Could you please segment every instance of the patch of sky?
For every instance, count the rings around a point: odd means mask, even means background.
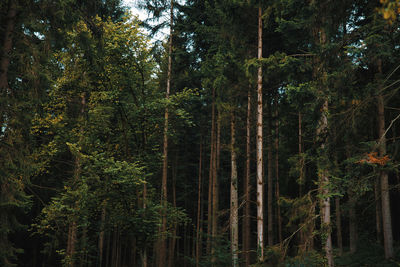
[[[159,24],[164,23],[168,25],[169,21],[169,14],[168,16],[164,16],[158,20],[156,20],[152,19],[151,15],[147,11],[140,8],[139,7],[139,0],[123,0],[122,2],[123,4],[132,14],[133,15],[138,17],[140,21],[142,21],[148,23],[152,26]],[[164,27],[159,31],[154,35],[150,37],[153,43],[165,41],[168,37],[169,33],[169,27]],[[150,35],[150,30],[146,30],[149,35]]]

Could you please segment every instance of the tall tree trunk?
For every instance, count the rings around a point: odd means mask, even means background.
[[[303,195],[303,186],[305,181],[304,180],[305,175],[304,174],[304,166],[303,147],[303,141],[302,134],[303,136],[302,129],[302,116],[301,112],[298,112],[298,141],[299,161],[299,196],[302,197]]]
[[[9,92],[8,75],[8,70],[10,62],[10,58],[13,44],[13,34],[15,26],[16,20],[17,9],[16,0],[9,0],[8,12],[7,13],[5,29],[0,61],[0,94],[5,95]]]
[[[230,220],[231,240],[231,244],[232,266],[237,267],[238,265],[239,233],[238,216],[238,183],[237,164],[236,159],[237,157],[235,147],[235,117],[233,109],[231,112],[231,177],[230,200]]]
[[[183,256],[184,254],[183,261],[183,267],[185,267],[187,266],[187,262],[186,257],[187,256],[190,254],[190,245],[189,234],[188,227],[186,224],[184,227],[184,241]]]
[[[268,163],[267,174],[267,210],[268,214],[267,218],[268,224],[267,223],[268,241],[268,245],[273,247],[274,241],[274,233],[273,228],[274,230],[273,207],[273,162],[272,139],[272,116],[271,99],[268,99],[267,104],[268,109],[267,134],[267,159]]]
[[[334,267],[331,231],[332,231],[331,220],[331,210],[329,193],[330,194],[329,188],[330,182],[329,175],[326,164],[329,160],[327,153],[328,129],[328,114],[329,110],[328,105],[327,70],[321,57],[317,56],[314,60],[313,78],[319,83],[320,88],[320,92],[322,95],[322,106],[320,110],[320,117],[317,129],[317,139],[320,144],[320,154],[318,158],[318,175],[319,180],[318,182],[320,198],[321,228],[321,232],[324,237],[322,241],[325,250],[327,262],[329,267]],[[327,44],[328,40],[325,29],[318,24],[313,30],[313,33],[316,45],[323,48]],[[324,14],[321,14],[321,19],[320,23],[323,24],[325,20]]]
[[[201,230],[202,228],[200,224],[202,223],[201,216],[202,218],[202,211],[201,206],[202,208],[202,201],[201,203],[202,197],[202,137],[200,140],[199,156],[199,160],[198,181],[198,197],[197,214],[196,235],[196,254],[195,252],[196,260],[196,267],[200,266],[199,265],[199,261],[201,256],[202,247],[202,243]]]
[[[218,232],[218,218],[219,204],[218,175],[218,171],[220,159],[220,145],[221,121],[220,114],[218,111],[217,120],[217,131],[215,147],[215,155],[213,167],[213,177],[212,196],[213,194],[212,203],[212,245],[211,249],[212,261],[214,264],[216,260],[215,254],[216,254],[215,248],[216,242],[215,243]]]
[[[145,242],[142,248],[141,255],[142,267],[147,267],[148,263],[147,262],[147,251],[146,242]],[[143,185],[143,209],[146,209],[147,205],[147,186],[145,182]]]
[[[245,266],[246,267],[250,265],[250,244],[251,240],[250,238],[251,228],[250,230],[251,225],[250,223],[251,209],[250,186],[251,188],[250,181],[250,157],[251,153],[250,149],[251,141],[250,143],[251,137],[251,86],[249,86],[248,95],[247,110],[246,133],[246,163],[245,176],[244,187],[245,203],[243,221],[243,229],[242,233],[243,239],[243,250]]]
[[[282,237],[282,221],[280,208],[279,201],[280,197],[279,178],[279,118],[278,120],[279,114],[279,110],[278,112],[279,104],[279,94],[277,89],[275,96],[275,149],[275,175],[276,183],[275,190],[277,204],[276,207],[278,230],[278,239],[280,244],[282,245],[283,238]]]
[[[303,193],[304,175],[304,167],[303,148],[302,127],[302,115],[300,111],[298,113],[298,141],[299,167],[299,198],[303,197]],[[299,236],[300,249],[303,253],[306,249],[306,244],[305,231],[302,227],[302,229],[300,229]],[[302,220],[301,223],[305,223]]]
[[[75,266],[74,258],[76,245],[77,241],[77,220],[76,216],[73,216],[73,221],[70,223],[68,236],[67,245],[66,255],[68,259],[68,266],[71,267]],[[79,155],[75,155],[75,160],[74,173],[73,175],[74,183],[77,183],[80,178],[81,172],[81,160]],[[84,116],[86,104],[86,97],[84,92],[81,96],[81,102],[80,119],[84,121]],[[83,126],[83,121],[79,133],[80,134],[78,143],[81,144],[83,140],[84,129]]]
[[[357,249],[357,220],[356,211],[355,206],[356,208],[356,202],[355,198],[354,193],[351,189],[349,192],[349,233],[350,253],[355,253]]]
[[[106,213],[106,206],[104,202],[102,209],[101,217],[100,230],[98,248],[99,252],[99,267],[102,267],[103,265],[103,260],[104,242],[104,238],[105,230],[104,232]]]
[[[196,236],[197,238],[197,226],[196,228],[193,224],[194,228],[193,226],[192,241],[192,248],[191,257],[194,259],[196,259],[196,255],[197,243]]]
[[[168,261],[168,267],[173,267],[174,265],[174,258],[175,252],[176,238],[177,226],[178,225],[174,224],[174,228],[172,234],[170,238],[169,252]],[[178,157],[178,149],[175,156],[175,160],[172,173],[172,189],[173,205],[176,209],[176,179],[177,175]]]
[[[382,244],[383,237],[382,232],[382,215],[381,194],[380,189],[381,191],[380,181],[380,177],[376,177],[374,183],[374,189],[375,205],[376,225],[377,243]]]
[[[106,232],[106,241],[107,239],[106,245],[107,243],[106,249],[106,253],[105,266],[110,266],[110,260],[111,256],[110,258],[111,246],[111,234],[110,232]]]
[[[321,209],[321,221],[323,232],[325,236],[325,240],[323,240],[325,252],[329,267],[334,267],[332,246],[331,231],[331,214],[329,191],[329,176],[325,166],[321,166],[323,167],[319,167],[319,187],[321,195],[321,199],[320,203]],[[323,157],[327,157],[325,149],[326,143],[326,136],[328,124],[328,120],[327,116],[328,112],[328,101],[324,100],[320,122],[319,128],[318,129],[319,135],[322,139],[321,148],[324,154]]]
[[[258,258],[261,262],[264,257],[264,248],[263,229],[264,225],[263,212],[263,134],[262,130],[263,126],[263,122],[262,118],[263,114],[262,107],[263,109],[262,100],[262,71],[261,62],[258,68],[257,87],[257,138],[256,142],[257,146],[257,244]],[[261,60],[262,56],[262,14],[261,3],[258,9],[258,59]]]
[[[75,220],[69,225],[68,235],[67,246],[66,255],[68,259],[68,267],[74,267],[74,260],[75,248],[77,240],[77,224]]]
[[[137,263],[137,252],[138,250],[137,241],[136,237],[131,237],[131,246],[129,256],[128,266],[138,266]]]
[[[379,174],[381,186],[381,192],[382,214],[382,221],[384,242],[385,258],[388,259],[394,257],[393,246],[393,240],[392,227],[390,205],[390,196],[388,179],[388,175],[386,170],[381,170]],[[379,156],[383,158],[386,154],[386,147],[385,126],[384,103],[383,97],[380,92],[377,97],[378,120],[379,146]],[[381,60],[379,63],[379,72],[382,73],[381,66]]]
[[[336,223],[337,237],[337,241],[339,252],[339,256],[342,256],[343,252],[343,245],[342,236],[341,217],[340,200],[337,196],[335,199],[335,203],[336,211],[335,213],[336,217]]]
[[[114,228],[112,236],[112,240],[111,257],[111,267],[117,267],[117,256],[118,250],[117,252],[118,238],[118,229],[115,225]]]
[[[167,184],[168,162],[168,138],[169,116],[169,111],[167,106],[165,109],[164,133],[163,136],[163,165],[162,174],[161,197],[161,203],[165,208],[167,200]],[[166,90],[166,99],[169,99],[170,91],[171,78],[172,66],[172,47],[173,41],[172,37],[173,19],[173,0],[170,0],[170,29],[169,36],[168,59],[167,81]],[[166,242],[165,237],[161,235],[158,242],[159,242],[157,254],[157,266],[160,267],[165,265],[166,259]],[[162,218],[161,233],[166,232],[167,224],[165,211],[163,211]]]
[[[356,197],[355,193],[352,188],[351,186],[347,192],[349,197],[348,204],[349,202],[349,237],[350,253],[354,254],[357,250],[357,224],[356,203]],[[346,149],[346,157],[349,159],[351,156],[350,148],[347,144]],[[346,168],[349,172],[351,167],[349,163]]]
[[[214,170],[216,154],[215,135],[215,88],[213,88],[212,97],[211,126],[210,149],[210,160],[209,171],[209,175],[208,202],[208,207],[207,230],[207,241],[206,248],[207,254],[211,254],[211,247],[212,223],[212,216],[213,190]]]

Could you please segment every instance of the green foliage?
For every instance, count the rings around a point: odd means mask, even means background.
[[[214,241],[213,243],[215,252],[213,256],[211,255],[206,255],[201,258],[200,263],[199,265],[203,267],[218,266],[230,266],[231,264],[231,259],[230,244],[229,239],[228,241],[226,237],[221,236],[217,236]]]
[[[313,267],[326,266],[326,261],[325,256],[320,253],[315,251],[311,251],[307,253],[306,254],[297,256],[292,258],[288,258],[284,263],[282,266],[289,267]]]
[[[383,247],[371,240],[365,235],[360,236],[359,248],[358,251],[353,254],[347,253],[342,256],[337,258],[336,263],[337,266],[346,266],[350,267],[361,266],[370,266],[383,267],[400,266],[396,259],[390,260],[384,260],[384,252]],[[395,248],[396,252],[396,255],[398,255],[398,248]]]

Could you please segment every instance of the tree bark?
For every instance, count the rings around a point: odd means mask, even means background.
[[[262,130],[263,124],[262,118],[263,114],[262,107],[263,109],[262,100],[262,67],[260,62],[260,66],[258,67],[257,88],[257,138],[256,142],[257,146],[257,245],[258,257],[259,261],[262,261],[264,257],[264,250],[263,229],[264,225],[263,212],[263,134]],[[262,10],[260,5],[258,9],[258,59],[260,60],[262,57]]]
[[[168,138],[169,116],[169,111],[167,106],[165,109],[164,131],[163,138],[163,165],[162,174],[161,197],[161,203],[165,208],[167,200],[167,185],[168,163]],[[173,0],[170,0],[170,30],[169,35],[168,58],[167,83],[166,88],[166,99],[169,99],[170,91],[171,78],[172,66],[172,47],[173,41],[172,37],[173,17]],[[159,243],[158,247],[157,260],[157,266],[160,267],[164,266],[166,261],[166,242],[165,237],[161,235],[158,242]],[[162,218],[161,233],[165,232],[167,227],[166,216],[165,211],[163,211]]]
[[[212,263],[215,263],[216,260],[215,253],[216,238],[218,233],[218,212],[219,206],[218,173],[220,154],[220,141],[221,125],[221,121],[219,112],[218,111],[217,120],[217,133],[215,147],[215,155],[213,167],[213,180],[212,193],[213,197],[212,208],[212,244],[211,251],[212,259]]]
[[[232,267],[238,267],[238,252],[239,246],[238,241],[239,237],[238,212],[238,186],[237,161],[237,157],[235,147],[236,146],[235,141],[235,118],[234,111],[231,111],[231,177],[230,200],[230,221],[231,239],[231,243]]]
[[[336,223],[337,237],[337,241],[339,252],[339,256],[342,256],[343,252],[343,245],[342,236],[341,217],[340,200],[337,196],[335,199],[335,203],[336,211],[335,213],[336,217]]]
[[[383,237],[382,232],[382,209],[381,194],[380,177],[376,177],[375,179],[374,188],[375,205],[376,223],[377,244],[382,244]]]
[[[304,166],[303,149],[302,128],[302,115],[300,111],[298,113],[298,141],[299,169],[299,198],[303,197],[303,193],[304,175]],[[305,251],[306,249],[306,244],[305,231],[302,227],[299,232],[299,239],[301,251]],[[302,220],[301,223],[305,223]]]
[[[250,152],[251,138],[251,86],[249,86],[248,95],[247,110],[246,133],[246,163],[245,176],[244,187],[245,203],[243,221],[243,228],[242,232],[243,240],[243,250],[245,267],[248,267],[250,264],[250,246],[251,238],[250,240],[251,227],[250,220],[251,212],[251,208],[250,203],[251,205],[250,190],[251,187],[250,182],[250,164],[251,150]]]
[[[68,259],[68,267],[74,267],[74,261],[75,247],[77,239],[77,227],[75,219],[69,226],[69,230],[68,237],[67,246],[66,255]]]
[[[101,219],[100,227],[99,242],[98,246],[99,254],[99,267],[102,267],[103,263],[104,238],[105,230],[104,232],[105,223],[106,211],[106,207],[105,202],[102,208]]]
[[[111,255],[110,257],[111,248],[110,250],[111,246],[111,233],[107,232],[109,233],[106,232],[106,241],[107,239],[106,245],[107,243],[106,249],[106,253],[105,266],[110,266],[110,261]]]
[[[0,62],[0,93],[4,95],[10,92],[8,81],[8,71],[10,62],[10,58],[13,44],[13,36],[16,20],[17,9],[16,0],[9,0],[9,4],[8,9],[6,21],[2,51]]]
[[[357,249],[357,219],[356,212],[355,208],[356,204],[354,193],[350,189],[349,194],[349,233],[350,253],[355,253]]]
[[[304,180],[305,175],[304,172],[304,164],[303,151],[302,124],[302,116],[301,112],[298,112],[298,141],[299,161],[299,196],[302,197],[303,195],[303,186],[305,181]]]
[[[274,230],[273,205],[273,164],[272,137],[272,118],[271,103],[271,99],[268,99],[267,104],[268,109],[267,134],[267,159],[268,163],[267,174],[267,214],[268,212],[267,221],[267,234],[268,246],[274,246],[274,233],[273,228]]]
[[[147,252],[146,241],[142,248],[141,255],[142,267],[147,267],[148,263],[147,262]],[[145,182],[143,185],[143,209],[146,209],[147,207],[147,186]]]
[[[168,267],[173,267],[174,265],[174,261],[175,249],[176,241],[177,225],[175,224],[174,223],[172,235],[170,238],[169,250],[168,261]],[[172,177],[172,191],[173,205],[175,209],[176,207],[176,179],[177,175],[178,157],[178,150],[175,156],[175,161],[173,166]]]
[[[328,187],[330,182],[328,173],[326,169],[319,167],[320,177],[319,186],[320,192],[322,196],[320,203],[321,207],[321,215],[322,231],[326,237],[323,242],[327,260],[329,267],[334,267],[332,244],[331,233],[331,225],[330,210],[331,212],[330,203],[329,191]],[[324,100],[320,122],[318,130],[318,134],[322,139],[321,149],[325,154],[326,132],[327,134],[328,120],[327,116],[328,112],[328,101]],[[326,155],[322,156],[326,158]]]
[[[278,239],[280,244],[282,245],[283,238],[282,237],[282,223],[281,212],[279,202],[280,197],[279,178],[279,118],[278,120],[279,114],[278,108],[279,106],[278,100],[279,94],[277,89],[275,96],[275,150],[275,184],[276,182],[275,190],[276,198],[277,204],[276,202],[276,207],[278,230]]]
[[[195,252],[196,260],[196,267],[200,266],[199,265],[199,261],[201,256],[202,247],[201,228],[202,228],[200,224],[201,224],[202,220],[201,221],[202,213],[201,207],[202,201],[201,203],[202,195],[202,137],[200,140],[199,156],[198,185],[198,197],[197,214],[196,235],[196,254]]]
[[[318,158],[318,173],[319,179],[318,184],[320,196],[321,229],[324,238],[323,238],[322,243],[325,250],[327,262],[329,267],[334,267],[331,232],[332,231],[331,222],[331,212],[329,192],[329,186],[330,182],[328,170],[326,165],[329,160],[326,146],[328,139],[328,114],[329,110],[328,105],[327,70],[321,57],[315,57],[314,62],[313,77],[319,84],[320,88],[320,92],[322,95],[322,106],[320,112],[320,117],[317,130],[317,139],[320,144],[320,150],[321,152]],[[316,45],[322,47],[326,45],[328,41],[325,29],[318,24],[313,30]],[[321,13],[321,25],[325,21],[325,17]]]
[[[381,193],[382,215],[382,220],[384,243],[385,257],[386,259],[393,258],[394,254],[393,247],[393,240],[392,227],[390,205],[390,196],[388,179],[388,175],[386,170],[380,170],[379,174],[381,186]],[[379,156],[383,158],[386,154],[386,146],[385,127],[384,104],[383,96],[380,93],[377,97],[378,111],[378,121],[379,143],[380,141],[379,150]]]
[[[68,266],[70,267],[74,267],[75,265],[74,259],[75,251],[77,240],[77,220],[76,216],[73,216],[73,220],[69,226],[69,231],[68,235],[66,255],[68,259]],[[81,160],[79,155],[75,155],[75,162],[73,178],[75,183],[80,179],[81,171]],[[84,116],[86,104],[86,97],[84,92],[81,96],[81,102],[80,119],[84,120]],[[79,134],[80,134],[78,143],[81,143],[83,139],[84,129],[82,123],[80,130]]]
[[[215,88],[213,88],[212,97],[212,101],[211,122],[211,126],[210,149],[210,160],[209,171],[209,175],[208,202],[208,207],[207,230],[207,241],[206,248],[207,254],[211,254],[211,249],[212,221],[212,215],[213,191],[214,169],[216,155],[215,150],[216,150],[215,141]]]
[[[117,249],[118,241],[118,228],[116,227],[114,227],[112,238],[112,242],[111,257],[111,267],[117,267],[118,257],[118,247]]]
[[[184,227],[184,238],[183,256],[184,254],[183,263],[183,267],[186,267],[187,265],[187,261],[185,256],[190,254],[190,243],[189,236],[188,232],[188,227],[186,224]]]

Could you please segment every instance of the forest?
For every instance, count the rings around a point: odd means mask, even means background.
[[[1,0],[0,8],[0,266],[52,267],[56,266],[75,267],[207,267],[267,267],[400,266],[400,185],[400,0],[138,0],[133,3],[149,18],[141,20],[122,0]]]

